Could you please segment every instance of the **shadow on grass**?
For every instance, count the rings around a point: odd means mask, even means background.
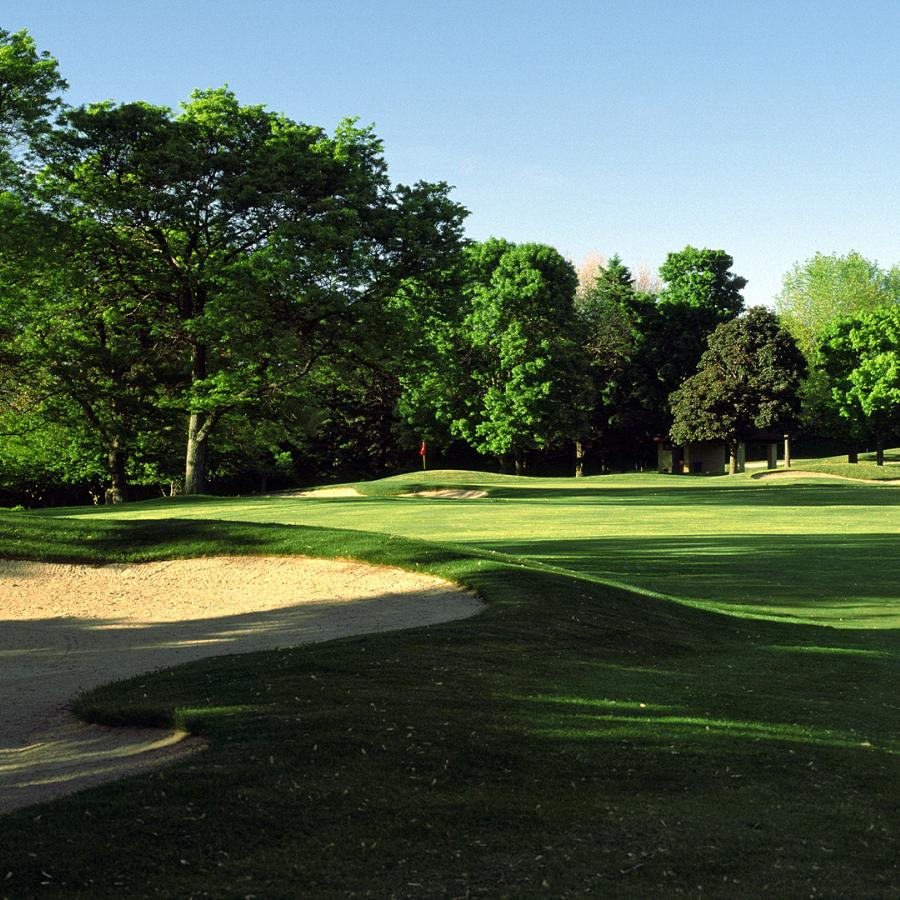
[[[80,558],[99,562],[107,552],[118,558],[162,557],[199,551],[306,552],[416,565],[472,585],[490,602],[484,614],[463,622],[285,650],[203,660],[93,690],[82,708],[107,721],[179,716],[210,738],[210,750],[178,767],[0,819],[7,893],[17,897],[45,893],[48,879],[59,893],[105,896],[216,894],[305,895],[490,896],[676,895],[889,895],[897,873],[896,659],[896,633],[738,620],[637,595],[589,581],[381,535],[226,523],[65,523],[47,519],[36,531],[0,531],[0,550],[65,555],[68,542],[79,542]],[[206,637],[248,625],[268,630],[270,621],[220,619],[183,625]],[[622,554],[643,566],[639,540],[607,545],[607,564]],[[519,542],[522,551],[557,559],[565,548],[555,542]],[[589,566],[598,542],[577,542],[569,561]],[[128,647],[160,641],[155,630],[114,637]],[[654,549],[676,557],[709,551],[673,542]],[[90,621],[77,637],[114,638]]]
[[[700,481],[657,488],[639,487],[531,488],[522,485],[511,488],[494,487],[488,489],[491,499],[532,501],[537,500],[624,505],[622,506],[731,506],[738,507],[742,505],[801,508],[805,507],[858,506],[892,507],[900,505],[900,489],[894,491],[889,487],[852,484],[824,484],[816,483],[788,484],[773,482],[749,485],[735,484],[712,485],[707,478]]]
[[[509,555],[555,566],[581,575],[620,582],[688,600],[708,601],[724,609],[731,607],[773,615],[807,616],[811,621],[845,622],[852,627],[900,627],[900,599],[896,596],[900,578],[900,543],[896,534],[736,535],[617,538],[491,541],[482,545]]]

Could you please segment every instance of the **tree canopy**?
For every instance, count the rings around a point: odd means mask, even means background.
[[[539,244],[516,245],[497,238],[470,246],[466,251],[463,293],[463,314],[450,341],[440,337],[444,351],[433,358],[438,369],[418,370],[408,384],[407,410],[431,402],[434,416],[445,419],[452,435],[463,439],[480,452],[502,458],[512,456],[518,472],[523,472],[528,451],[543,449],[573,432],[589,406],[589,384],[579,357],[576,338],[574,301],[577,279],[574,269],[555,249]]]
[[[776,307],[786,326],[797,339],[802,349],[813,364],[822,333],[837,319],[876,309],[889,303],[900,303],[900,269],[885,271],[875,262],[868,260],[856,251],[851,251],[845,255],[819,253],[802,263],[798,263],[784,275],[782,288],[776,299]]]
[[[65,245],[80,247],[79,273],[88,273],[96,298],[105,297],[105,322],[125,324],[131,331],[118,342],[136,341],[171,363],[156,384],[161,407],[180,411],[187,421],[184,491],[203,492],[207,481],[209,437],[224,415],[238,411],[259,419],[302,392],[309,370],[330,354],[345,354],[384,337],[382,310],[404,280],[427,272],[458,251],[464,210],[449,198],[446,184],[391,187],[380,142],[371,130],[345,120],[331,137],[320,128],[301,124],[256,106],[242,106],[227,89],[196,92],[179,113],[142,103],[99,103],[66,112],[59,127],[41,137],[36,146],[42,163],[38,196],[65,232]],[[130,430],[122,416],[121,379],[109,383],[109,407],[119,411],[118,431]],[[100,382],[85,369],[82,380],[98,391]],[[33,303],[29,311],[40,318],[42,306]]]
[[[829,378],[833,397],[840,414],[858,429],[864,429],[874,434],[876,439],[877,464],[882,465],[884,461],[884,442],[886,435],[900,431],[900,305],[892,304],[871,311],[840,319],[825,331],[820,347],[821,365]]]
[[[697,372],[671,395],[673,422],[670,432],[673,441],[680,444],[692,441],[722,439],[731,449],[730,472],[735,472],[735,446],[738,440],[757,430],[789,430],[794,424],[799,408],[799,385],[806,371],[805,360],[795,341],[781,326],[775,314],[762,307],[753,307],[743,316],[721,325],[711,335]]]

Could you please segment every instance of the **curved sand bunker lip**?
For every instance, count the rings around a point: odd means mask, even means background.
[[[471,489],[436,489],[405,493],[400,496],[434,499],[480,499],[488,496],[487,492],[483,490]]]
[[[802,470],[792,470],[774,470],[757,473],[750,477],[755,480],[789,478],[821,478],[873,485],[900,485],[900,479],[867,479],[855,478],[829,473],[824,473]]]
[[[204,745],[181,734],[153,729],[107,728],[82,724],[68,712],[68,702],[79,690],[197,658],[298,645],[352,635],[435,624],[476,614],[484,605],[457,586],[431,576],[352,562],[290,557],[221,557],[148,563],[95,566],[0,560],[0,813],[40,802],[180,757]]]

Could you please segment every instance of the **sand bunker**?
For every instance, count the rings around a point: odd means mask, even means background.
[[[280,495],[292,498],[323,498],[346,497],[360,497],[364,496],[356,489],[351,487],[334,487],[308,490]]]
[[[488,496],[487,492],[483,490],[469,489],[436,489],[414,492],[405,493],[400,496],[436,499],[479,499]]]
[[[68,702],[77,692],[106,682],[203,657],[291,646],[351,635],[434,624],[471,615],[483,609],[479,600],[459,587],[433,577],[352,562],[289,557],[222,557],[124,565],[88,566],[0,560],[0,813],[117,778],[195,751],[203,744],[178,733],[149,729],[104,728],[82,724],[68,712]]]
[[[822,478],[874,485],[900,485],[900,479],[869,479],[853,478],[830,473],[825,473],[790,469],[792,470],[774,470],[758,473],[751,476],[754,480],[788,478]]]

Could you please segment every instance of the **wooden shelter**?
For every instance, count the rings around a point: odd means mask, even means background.
[[[656,438],[658,471],[662,473],[683,474],[724,474],[728,472],[729,452],[727,443],[723,440],[710,440],[689,442],[683,445],[677,445],[667,438]],[[756,432],[739,441],[737,448],[737,472],[744,472],[747,460],[766,460],[768,470],[777,468],[778,448],[781,435],[773,432]]]

